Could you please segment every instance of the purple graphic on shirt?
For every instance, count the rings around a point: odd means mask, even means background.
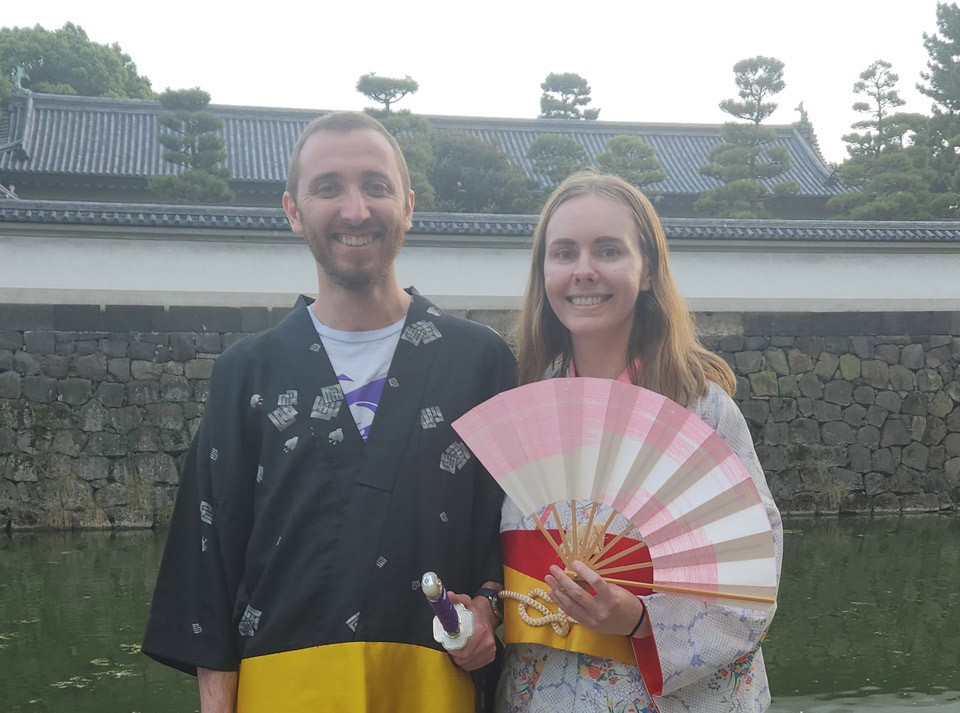
[[[356,385],[350,377],[344,374],[337,374],[344,393],[345,400],[357,425],[361,437],[366,440],[372,426],[374,418],[386,381],[386,377],[376,379],[366,384]]]

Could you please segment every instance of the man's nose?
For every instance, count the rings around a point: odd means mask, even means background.
[[[352,225],[358,225],[366,221],[370,214],[366,198],[359,187],[354,187],[344,192],[340,208],[341,216],[345,221]]]

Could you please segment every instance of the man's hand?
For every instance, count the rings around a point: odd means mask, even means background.
[[[448,651],[449,655],[460,668],[468,672],[480,669],[493,661],[496,653],[495,632],[499,622],[489,602],[485,597],[479,596],[472,599],[466,595],[448,592],[448,599],[455,604],[462,604],[473,614],[474,632],[463,648],[458,650]]]

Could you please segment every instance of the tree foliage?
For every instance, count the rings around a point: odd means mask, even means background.
[[[849,144],[848,151],[851,155],[867,155],[878,156],[881,152],[890,148],[892,142],[896,142],[898,148],[903,148],[903,136],[910,126],[903,121],[897,119],[892,110],[905,104],[895,87],[900,77],[892,71],[892,64],[883,60],[877,60],[861,73],[853,88],[855,93],[866,96],[869,101],[859,101],[853,104],[854,111],[867,114],[868,118],[853,123],[850,128],[867,131],[848,133],[841,138]]]
[[[429,171],[429,178],[436,191],[436,209],[443,211],[477,213],[527,213],[537,209],[537,201],[534,192],[538,184],[525,174],[498,145],[487,142],[466,131],[433,130],[430,141],[435,160]]]
[[[938,34],[923,34],[923,42],[928,54],[927,72],[921,72],[921,77],[927,84],[917,84],[917,90],[934,100],[935,112],[954,113],[960,111],[960,8],[955,4],[937,3],[936,13]]]
[[[535,171],[539,174],[546,177],[551,185],[556,185],[586,164],[587,160],[586,152],[579,143],[567,136],[559,134],[542,134],[533,141],[527,151],[526,156],[531,162]]]
[[[169,176],[154,176],[149,179],[149,187],[162,200],[173,203],[188,204],[218,204],[232,201],[234,196],[228,185],[229,170],[223,163],[227,157],[224,139],[220,134],[224,122],[207,110],[211,95],[197,87],[192,89],[176,90],[167,89],[159,98],[164,111],[158,118],[161,129],[157,139],[163,148],[162,159],[181,167],[177,174]]]
[[[417,93],[419,84],[408,75],[402,78],[381,77],[372,72],[360,77],[356,86],[356,90],[373,101],[381,104],[386,115],[391,114],[391,106],[409,94]]]
[[[605,151],[597,155],[597,166],[601,171],[617,175],[638,188],[666,180],[667,176],[657,158],[655,149],[649,144],[638,137],[622,135],[612,137],[606,141]],[[649,196],[652,192],[644,191]]]
[[[29,82],[24,83],[31,91],[58,94],[150,99],[154,97],[150,81],[137,73],[137,66],[118,44],[105,45],[92,42],[82,28],[67,22],[62,28],[51,32],[38,25],[32,28],[0,28],[0,75],[9,79],[16,66],[22,66],[29,76]]]
[[[587,109],[586,107],[592,100],[591,95],[591,89],[586,79],[575,73],[550,73],[540,86],[543,91],[540,101],[541,111],[538,118],[551,118],[597,120],[600,109]]]
[[[388,114],[383,110],[367,109],[367,113],[377,118],[396,139],[403,152],[410,176],[411,185],[416,197],[416,210],[423,211],[435,210],[436,192],[430,181],[428,173],[435,160],[430,140],[433,129],[428,120],[421,116],[413,114],[408,110],[395,111]]]
[[[757,56],[737,62],[733,67],[739,98],[720,101],[720,108],[725,112],[748,123],[727,122],[721,130],[723,142],[714,147],[708,155],[709,163],[701,167],[701,173],[721,180],[724,185],[706,192],[696,201],[695,208],[705,215],[728,218],[761,218],[770,216],[769,198],[795,194],[800,188],[794,183],[782,181],[769,188],[761,181],[772,179],[788,171],[791,165],[789,153],[785,147],[776,144],[776,131],[760,123],[776,110],[777,104],[769,100],[785,87],[782,62],[772,57]]]

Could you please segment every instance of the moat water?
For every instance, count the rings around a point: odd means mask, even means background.
[[[822,713],[934,711],[938,713],[960,713],[960,517],[925,516],[912,518],[788,519],[779,610],[764,648],[774,697],[773,713]],[[7,713],[160,713],[198,710],[194,679],[158,665],[139,653],[139,644],[164,541],[163,532],[28,533],[0,536],[0,711]]]

